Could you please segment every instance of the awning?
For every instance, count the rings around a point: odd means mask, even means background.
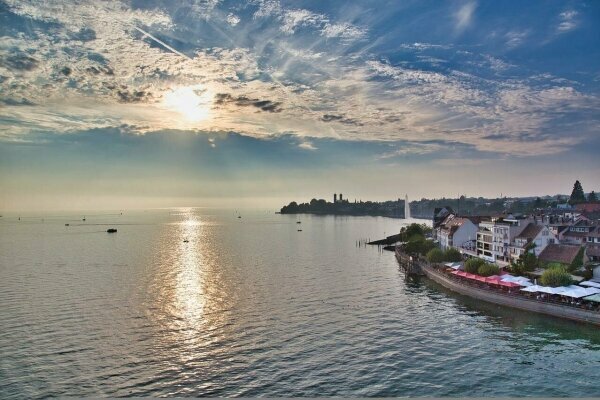
[[[555,288],[552,287],[538,286],[536,291],[538,292],[550,294],[559,294],[562,292],[563,288],[559,287]]]
[[[537,285],[533,285],[531,286],[522,288],[521,291],[530,292],[537,292],[539,288],[539,286]]]
[[[499,281],[499,285],[505,287],[512,288],[517,287],[521,287],[522,285],[516,282]]]
[[[598,303],[600,303],[600,294],[594,294],[594,295],[583,298],[583,300],[590,301]]]
[[[600,289],[598,288],[586,288],[584,289],[588,295],[593,295],[598,294],[600,293]]]
[[[446,267],[451,268],[457,270],[462,268],[462,263],[460,262],[449,262],[444,264]]]
[[[485,280],[486,283],[495,284],[500,284],[501,280],[500,281],[500,277],[496,276],[489,276],[491,277],[487,277]]]
[[[599,283],[592,281],[584,281],[580,283],[579,284],[579,285],[584,286],[599,288],[600,288],[600,283]]]
[[[557,290],[556,291],[555,294],[575,298],[579,298],[583,297],[587,295],[584,289],[582,288],[559,287],[558,287],[553,289]]]
[[[531,282],[529,278],[524,277],[520,277],[514,276],[507,274],[508,275],[504,275],[500,278],[504,281],[511,282],[515,282],[520,284],[523,286],[528,286]]]

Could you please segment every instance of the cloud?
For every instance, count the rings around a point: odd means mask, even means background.
[[[280,107],[281,103],[279,102],[274,102],[270,100],[262,100],[248,97],[243,95],[235,97],[228,93],[217,93],[215,96],[215,104],[219,105],[232,104],[242,107],[252,106],[266,112],[277,113],[283,111]]]
[[[574,29],[577,27],[577,22],[576,17],[578,16],[578,12],[574,10],[568,10],[559,14],[559,18],[560,22],[557,28],[558,33],[565,33]]]
[[[40,62],[35,58],[23,53],[18,53],[16,54],[11,54],[4,56],[0,58],[0,65],[12,70],[19,71],[31,71],[37,68]]]
[[[313,143],[309,141],[302,141],[298,146],[299,148],[307,150],[314,151],[318,149],[319,148],[315,147]]]
[[[520,46],[524,41],[529,34],[529,31],[510,31],[505,34],[506,41],[506,45],[510,48],[514,48]]]
[[[135,103],[146,102],[152,99],[152,94],[143,90],[135,90],[119,89],[121,90],[116,90],[116,94],[119,102],[126,103]]]
[[[325,114],[321,117],[321,121],[326,122],[338,122],[343,124],[350,125],[362,126],[363,124],[357,120],[356,119],[348,118],[342,115],[326,114]]]
[[[236,26],[241,20],[239,17],[232,13],[229,13],[227,16],[227,23],[232,26]]]
[[[455,21],[455,27],[456,31],[460,33],[470,26],[472,22],[472,18],[475,10],[477,7],[477,2],[469,2],[464,4],[456,11],[454,15]]]
[[[366,29],[359,28],[348,23],[344,23],[334,24],[326,23],[321,32],[323,36],[330,38],[357,39],[363,38],[367,33]]]
[[[301,144],[322,137],[359,142],[419,142],[443,139],[449,142],[471,145],[473,150],[521,155],[550,154],[566,151],[598,132],[598,92],[559,73],[549,74],[521,65],[524,61],[492,46],[436,42],[434,36],[420,42],[405,31],[406,43],[388,43],[377,24],[360,13],[321,7],[318,12],[300,8],[288,9],[276,1],[259,1],[233,6],[217,2],[199,3],[190,15],[180,6],[139,9],[107,2],[61,8],[50,2],[7,2],[10,11],[36,29],[30,36],[0,27],[0,99],[4,116],[0,122],[0,136],[7,138],[38,130],[52,130],[60,133],[126,124],[139,134],[164,129],[187,129],[207,132],[236,131],[252,137],[272,137],[291,131]],[[208,100],[203,105],[210,117],[199,121],[187,121],[178,111],[165,106],[165,96],[176,88],[198,87],[205,87]],[[503,27],[496,39],[510,48],[525,46],[530,31],[516,25]],[[477,2],[462,3],[451,28],[464,29],[471,26]],[[210,19],[197,20],[202,10]],[[411,149],[418,153],[424,151],[417,144]],[[374,43],[358,41],[372,36]]]

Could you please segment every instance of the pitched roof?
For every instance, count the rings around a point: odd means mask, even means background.
[[[440,229],[451,232],[450,233],[450,235],[453,235],[465,222],[470,221],[466,218],[461,217],[457,217],[452,214],[451,214],[439,225]]]
[[[600,245],[596,246],[597,245],[588,245],[586,250],[586,254],[589,256],[600,257]]]
[[[542,226],[534,224],[535,223],[529,223],[525,228],[520,234],[515,237],[518,238],[522,238],[530,240],[536,239],[535,238],[543,228]]]
[[[595,212],[600,211],[600,203],[583,203],[575,205],[575,207],[578,211]]]
[[[574,259],[579,251],[580,246],[572,245],[552,244],[548,244],[540,254],[539,259],[546,262],[557,262],[565,264],[571,264]]]

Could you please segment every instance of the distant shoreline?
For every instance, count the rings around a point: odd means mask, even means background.
[[[288,215],[309,215],[332,216],[355,216],[359,217],[363,216],[378,217],[385,217],[395,219],[405,219],[404,216],[393,215],[389,215],[373,213],[346,213],[340,212],[336,213],[326,212],[283,212],[279,211],[275,214]],[[411,219],[415,219],[430,220],[432,216],[411,216],[410,220]]]

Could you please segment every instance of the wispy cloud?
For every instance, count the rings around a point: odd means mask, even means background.
[[[472,22],[473,15],[477,7],[477,2],[469,2],[462,5],[454,14],[456,31],[460,33],[470,26]]]
[[[560,33],[565,33],[574,29],[577,27],[577,20],[578,12],[574,10],[568,10],[560,13],[559,18],[560,21],[557,30]]]
[[[4,35],[0,45],[0,98],[3,114],[0,124],[0,135],[14,138],[28,131],[49,130],[58,132],[126,125],[140,133],[169,129],[187,129],[207,132],[234,131],[253,137],[270,137],[288,131],[299,137],[300,146],[320,137],[359,141],[436,143],[437,139],[471,146],[473,150],[519,155],[550,154],[566,151],[597,132],[599,103],[597,93],[563,77],[524,68],[505,50],[527,45],[531,29],[520,26],[502,28],[496,37],[501,51],[476,44],[463,45],[454,33],[473,26],[477,2],[461,3],[445,33],[456,42],[407,39],[405,44],[395,42],[380,50],[365,39],[382,34],[375,23],[355,16],[361,13],[346,14],[297,8],[289,9],[278,2],[268,0],[230,7],[215,1],[193,10],[208,17],[185,26],[188,16],[179,9],[159,8],[138,9],[106,2],[67,8],[43,1],[27,3],[9,1],[11,16],[25,19],[30,26],[40,25],[28,34],[0,30]],[[188,121],[178,112],[165,106],[165,96],[176,88],[199,86],[206,88],[210,118],[200,121]],[[417,144],[396,151],[428,155],[436,146]],[[565,14],[564,20],[582,18],[576,14]]]

